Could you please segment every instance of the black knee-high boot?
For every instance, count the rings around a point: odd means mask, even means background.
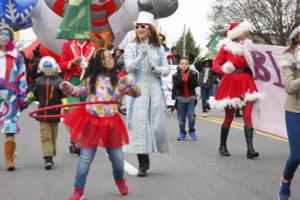
[[[229,132],[229,128],[226,128],[222,126],[221,129],[220,145],[219,150],[220,155],[225,156],[230,156],[230,154],[228,150],[227,149],[227,139]]]
[[[253,145],[253,136],[254,128],[250,126],[246,126],[245,125],[244,130],[247,146],[247,158],[250,159],[255,158],[253,157],[258,157],[259,155],[259,153],[254,150]]]
[[[137,176],[142,177],[148,176],[147,175],[147,170],[149,169],[150,165],[149,154],[137,154],[139,164],[139,168]]]

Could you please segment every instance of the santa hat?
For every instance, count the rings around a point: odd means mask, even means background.
[[[143,11],[142,11],[140,12],[139,13],[138,18],[136,22],[134,23],[137,24],[148,24],[154,26],[155,26],[154,19],[154,15],[151,13]]]
[[[53,71],[57,73],[61,72],[61,71],[59,66],[53,57],[47,56],[45,57],[43,57],[40,61],[38,67],[38,72],[41,73],[39,72],[44,72],[45,70],[45,64],[47,63],[51,65],[52,65]]]
[[[247,21],[243,21],[242,23],[238,22],[234,22],[229,26],[227,34],[227,38],[231,39],[232,40],[233,40],[241,36],[246,32],[250,31],[251,27],[251,24]]]

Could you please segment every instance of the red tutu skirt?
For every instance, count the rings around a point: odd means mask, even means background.
[[[219,87],[215,95],[215,100],[220,100],[228,98],[230,99],[235,98],[245,97],[247,93],[248,94],[257,93],[258,91],[254,81],[250,74],[246,73],[234,73],[232,74],[228,74],[223,76],[220,83]]]
[[[118,113],[112,116],[104,117],[100,117],[92,114],[86,111],[85,106],[82,106],[71,110],[65,115],[64,122],[71,135],[71,140],[77,143],[81,146],[87,148],[94,148],[98,146],[106,148],[119,148],[129,143],[128,135],[126,127],[122,119]]]

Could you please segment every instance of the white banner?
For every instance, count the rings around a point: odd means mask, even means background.
[[[162,77],[162,86],[164,93],[166,104],[169,106],[174,106],[175,104],[175,100],[172,100],[172,87],[173,85],[172,80],[172,76],[177,70],[177,65],[170,65],[170,72],[168,76],[166,77]]]
[[[285,123],[284,110],[284,105],[286,94],[283,87],[283,83],[281,77],[281,71],[278,65],[280,57],[285,49],[285,47],[266,45],[251,44],[250,48],[251,52],[255,65],[253,70],[254,74],[255,81],[259,91],[265,93],[266,95],[265,99],[258,101],[255,105],[253,112],[253,121],[255,128],[272,134],[287,138]]]
[[[251,52],[255,65],[253,71],[256,84],[258,88],[259,92],[265,93],[265,99],[257,101],[254,108],[252,118],[253,116],[253,123],[256,129],[270,133],[282,137],[287,138],[284,113],[284,104],[286,96],[283,86],[280,67],[279,68],[278,64],[280,57],[285,49],[285,47],[269,45],[252,44],[248,47],[250,47]],[[175,101],[171,100],[172,84],[172,76],[176,71],[177,65],[173,65],[175,66],[171,66],[171,72],[169,76],[163,78],[163,87],[165,94],[165,98],[168,105],[174,105]]]

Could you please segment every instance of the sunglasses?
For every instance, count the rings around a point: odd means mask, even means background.
[[[54,68],[53,64],[49,62],[45,62],[43,65],[44,69],[49,69]]]
[[[3,36],[10,37],[10,33],[9,32],[1,31],[0,34],[0,36]]]
[[[150,27],[147,25],[136,25],[135,28],[138,29],[140,28],[143,29]]]

